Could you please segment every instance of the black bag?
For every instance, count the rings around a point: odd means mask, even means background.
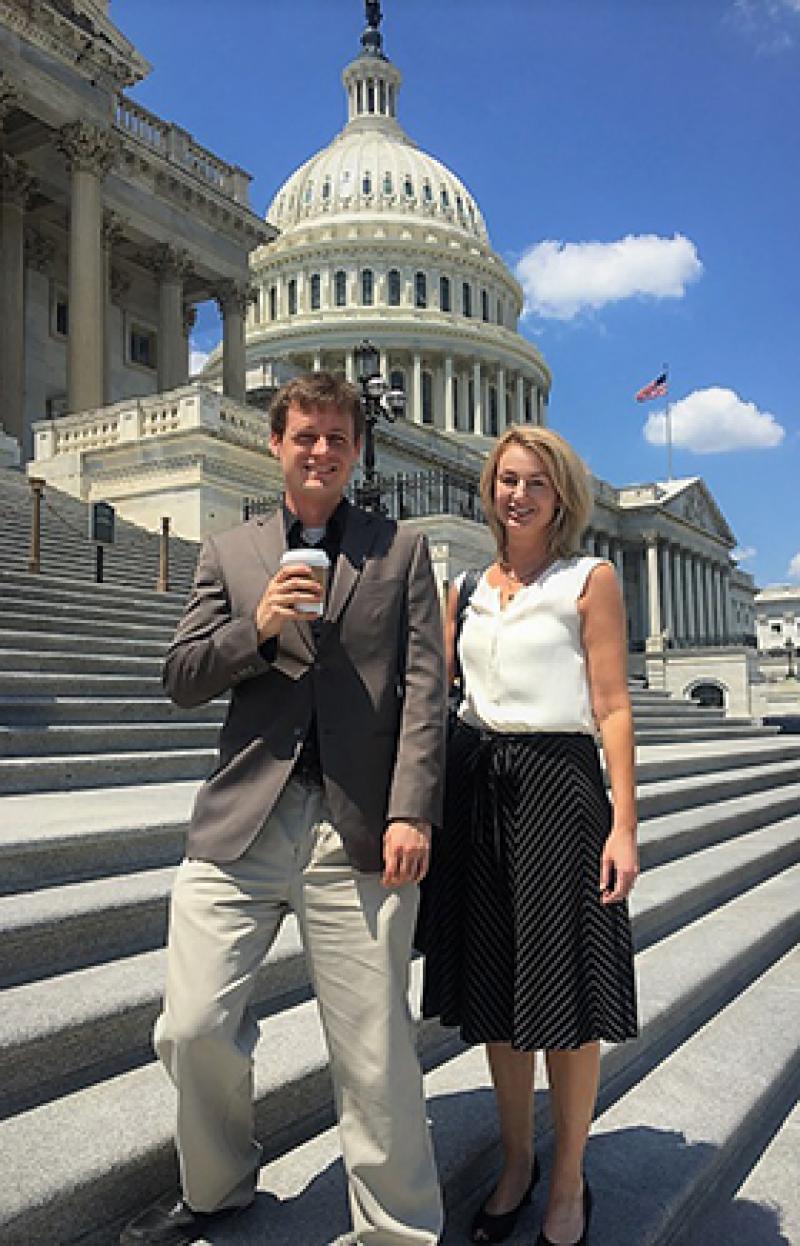
[[[458,710],[464,695],[465,686],[458,653],[458,645],[468,606],[483,572],[481,569],[471,568],[464,573],[458,589],[454,646],[455,676],[448,695],[448,735],[452,730],[456,722]]]

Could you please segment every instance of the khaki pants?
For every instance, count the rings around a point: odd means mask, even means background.
[[[248,1007],[259,967],[288,910],[297,916],[328,1047],[355,1233],[366,1246],[432,1245],[443,1227],[441,1201],[425,1113],[421,1076],[406,997],[410,947],[418,900],[416,885],[384,889],[378,875],[358,873],[350,866],[337,831],[328,820],[321,791],[291,780],[254,843],[240,859],[222,866],[186,859],[178,869],[172,896],[165,1005],[154,1034],[155,1047],[178,1090],[177,1140],[184,1198],[197,1212],[248,1204],[255,1190],[260,1150],[253,1137],[252,1055],[259,1031]]]

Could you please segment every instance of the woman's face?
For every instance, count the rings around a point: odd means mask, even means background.
[[[526,535],[532,538],[545,536],[552,521],[558,504],[558,497],[542,460],[535,452],[517,444],[511,444],[502,454],[498,461],[495,482],[495,506],[497,515],[509,538]]]

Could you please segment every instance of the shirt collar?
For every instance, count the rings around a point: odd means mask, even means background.
[[[343,497],[335,509],[329,517],[325,527],[325,538],[340,542],[344,531],[349,505],[347,499]],[[299,544],[300,535],[303,529],[302,521],[288,506],[284,497],[282,505],[284,528],[287,546],[295,539]]]

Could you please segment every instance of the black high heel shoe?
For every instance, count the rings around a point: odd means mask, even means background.
[[[531,1179],[526,1191],[518,1204],[506,1213],[493,1214],[487,1211],[485,1201],[473,1219],[469,1238],[475,1243],[499,1243],[511,1235],[519,1214],[523,1207],[530,1203],[532,1192],[540,1177],[540,1169],[538,1157],[534,1157]]]
[[[588,1182],[584,1176],[583,1191],[583,1208],[584,1224],[582,1234],[571,1246],[586,1246],[587,1239],[591,1217],[592,1205],[593,1200],[591,1190]],[[536,1246],[556,1246],[545,1234],[543,1230],[541,1230],[536,1242]]]

